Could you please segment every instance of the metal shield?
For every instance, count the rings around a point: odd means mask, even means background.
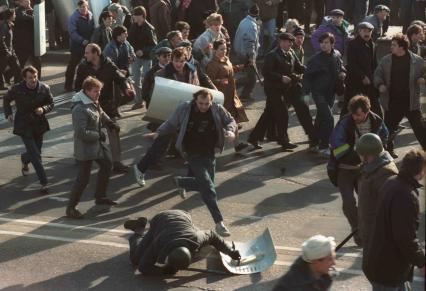
[[[160,77],[156,77],[154,89],[152,95],[150,104],[147,112],[143,119],[146,120],[156,122],[161,122],[168,119],[180,103],[192,100],[193,94],[201,89],[206,89],[202,87]],[[207,89],[212,92],[214,102],[223,105],[224,100],[224,96],[222,92],[215,90]]]
[[[235,247],[241,253],[241,259],[238,265],[238,261],[232,260],[227,254],[220,253],[223,264],[228,271],[234,274],[250,274],[262,272],[264,271],[273,265],[277,257],[276,251],[273,242],[269,229],[267,228],[261,235],[250,241],[243,243],[235,243]]]

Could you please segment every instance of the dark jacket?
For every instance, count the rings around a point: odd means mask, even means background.
[[[351,114],[347,114],[338,122],[333,130],[332,134],[330,138],[330,148],[335,159],[335,162],[340,163],[351,165],[357,165],[361,162],[358,155],[354,150],[355,142],[356,125],[353,120]],[[381,118],[376,114],[370,111],[368,117],[371,122],[371,132],[377,134],[381,139],[384,145],[385,143],[386,145],[389,134],[389,131]]]
[[[402,283],[408,281],[412,281],[413,275],[413,266],[422,267],[425,265],[425,253],[421,246],[417,237],[417,231],[419,227],[419,207],[418,190],[421,186],[418,182],[404,173],[401,173],[396,176],[390,178],[382,188],[379,194],[379,203],[376,216],[374,231],[369,245],[363,247],[368,248],[368,256],[363,256],[363,270],[367,278],[372,282],[381,284],[387,286],[398,286]]]
[[[110,27],[106,27],[104,24],[100,24],[94,31],[91,37],[91,42],[94,43],[98,44],[101,48],[102,51],[108,43],[112,40],[112,30]]]
[[[374,71],[377,65],[375,45],[373,41],[365,42],[361,37],[357,36],[354,40],[349,41],[347,49],[347,77],[345,81],[346,83],[346,95],[350,98],[358,94],[367,94],[371,99],[371,89],[374,88]],[[371,83],[371,84],[367,86],[362,83],[363,78],[368,77]]]
[[[189,81],[186,83],[199,86],[200,84],[198,77],[198,74],[196,68],[192,65],[191,65],[187,63],[184,66],[184,70],[187,74],[188,78]],[[157,72],[156,75],[157,76],[173,80],[178,81],[175,76],[176,71],[172,63],[169,63],[162,69]]]
[[[137,23],[133,23],[129,31],[128,40],[133,47],[135,51],[141,50],[143,53],[142,59],[151,59],[151,54],[152,49],[157,45],[157,35],[156,37],[155,29],[149,22],[145,21],[140,27]]]
[[[336,91],[336,87],[339,73],[346,71],[340,53],[336,50],[332,50],[331,54],[327,54],[323,52],[320,52],[316,54],[308,61],[306,70],[303,77],[303,90],[307,93],[311,92],[313,96],[322,96],[329,100],[332,99]]]
[[[332,282],[332,278],[328,275],[324,275],[319,279],[314,278],[309,268],[309,264],[299,257],[291,266],[289,271],[282,277],[280,278],[278,282],[273,289],[273,291],[326,291],[330,289]]]
[[[102,89],[99,101],[102,108],[107,114],[107,115],[111,117],[115,116],[116,104],[114,100],[114,83],[119,86],[121,90],[127,89],[127,80],[125,76],[120,72],[118,68],[110,59],[105,57],[101,54],[101,63],[100,68],[96,70],[91,63],[88,62],[84,59],[82,60],[77,69],[75,84],[75,91],[80,91],[82,88],[82,84],[85,78],[89,76],[95,77],[101,81],[104,85]]]
[[[190,4],[186,10],[186,21],[190,24],[191,28],[190,33],[190,39],[194,39],[203,33],[205,29],[205,25],[203,24],[204,18],[205,20],[204,13],[207,11],[213,11],[211,10],[218,11],[218,0],[193,0]]]
[[[6,57],[6,56],[14,54],[13,41],[13,27],[9,26],[9,23],[5,20],[0,22],[0,57]]]
[[[229,32],[231,38],[234,38],[236,30],[240,22],[247,14],[249,7],[248,3],[244,0],[223,0],[219,5],[219,9],[218,13],[222,15],[224,23]],[[227,48],[230,49],[231,47]]]
[[[154,216],[150,222],[150,228],[137,247],[135,253],[131,258],[133,264],[137,265],[140,272],[146,275],[160,275],[165,273],[166,268],[157,266],[154,264],[165,264],[165,261],[170,251],[177,247],[187,247],[193,256],[203,247],[208,246],[212,246],[224,254],[231,254],[232,250],[214,231],[203,231],[196,228],[192,222],[191,216],[187,212],[180,210],[166,210]]]
[[[191,56],[187,63],[191,68],[196,70],[197,71],[197,75],[199,80],[200,86],[211,89],[217,90],[216,86],[214,84],[211,80],[210,78],[204,71],[201,67],[200,63],[192,56]]]
[[[152,94],[154,88],[155,80],[155,75],[158,71],[162,69],[162,67],[157,63],[147,72],[143,79],[141,94],[142,99],[146,102],[146,106],[148,109]]]
[[[89,10],[88,17],[85,17],[80,14],[78,10],[75,10],[71,16],[68,21],[68,32],[70,36],[70,50],[72,54],[84,56],[84,50],[85,46],[83,44],[84,40],[90,41],[93,32],[95,27],[92,13]]]
[[[265,87],[271,87],[279,89],[287,89],[298,86],[301,87],[301,75],[305,71],[305,67],[301,64],[299,60],[292,50],[291,50],[286,53],[284,53],[282,49],[278,47],[276,47],[265,56],[264,65],[262,71],[264,78]],[[292,82],[288,84],[284,84],[282,81],[282,76],[286,76],[291,78]]]
[[[54,106],[52,93],[49,86],[39,82],[36,89],[36,96],[33,98],[29,98],[32,94],[30,89],[28,89],[24,81],[22,81],[11,88],[3,98],[3,105],[6,119],[12,112],[12,108],[10,104],[13,100],[17,109],[14,119],[14,128],[13,133],[20,136],[28,136],[30,137],[34,134],[41,135],[50,129],[49,124],[45,116],[45,114],[51,111]],[[36,115],[34,111],[39,107],[43,108],[43,115]]]
[[[14,37],[13,41],[15,50],[19,51],[23,51],[34,52],[34,23],[33,10],[27,10],[20,5],[16,10],[16,18],[14,24]]]
[[[369,163],[363,165],[361,175],[358,180],[358,232],[362,239],[363,244],[368,245],[372,234],[376,215],[376,210],[378,206],[378,196],[381,188],[389,178],[398,173],[398,169],[393,159],[387,151],[383,151],[376,159]],[[363,255],[368,255],[367,253],[368,249],[366,247],[363,251]]]
[[[156,33],[159,39],[165,38],[168,32],[171,31],[171,16],[172,8],[170,0],[149,0],[149,6],[150,20],[154,27],[155,27]]]

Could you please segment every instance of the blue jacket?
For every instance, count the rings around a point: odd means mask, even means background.
[[[89,10],[88,14],[88,18],[83,17],[77,9],[71,16],[68,21],[68,30],[70,37],[70,50],[72,54],[80,55],[84,56],[84,50],[85,46],[83,44],[84,40],[90,41],[90,40],[95,28],[95,25],[92,13]]]
[[[241,57],[247,57],[251,59],[255,59],[257,55],[258,49],[260,45],[259,42],[259,28],[255,18],[249,15],[247,15],[240,23],[237,30],[235,35],[233,48],[236,54]]]
[[[127,40],[123,43],[119,43],[115,40],[111,40],[106,46],[104,49],[103,54],[105,57],[109,57],[117,66],[119,69],[128,71],[129,67],[129,58],[132,57],[136,57],[135,53],[133,48]]]
[[[358,156],[354,149],[355,141],[355,137],[356,127],[351,115],[352,114],[347,114],[337,123],[334,129],[330,138],[330,147],[332,151],[333,156],[338,163],[343,163],[351,165],[356,165],[360,163],[359,157]],[[377,134],[381,139],[384,144],[386,144],[389,134],[388,130],[383,121],[378,115],[370,111],[368,117],[371,122],[371,133]]]
[[[327,54],[323,52],[320,52],[316,54],[308,61],[305,73],[303,79],[303,89],[306,94],[312,93],[313,96],[322,96],[328,100],[332,100],[333,96],[334,96],[339,73],[346,71],[340,54],[337,50],[333,50],[331,54]]]

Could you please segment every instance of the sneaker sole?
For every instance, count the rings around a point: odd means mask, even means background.
[[[139,181],[139,176],[138,172],[141,172],[137,169],[136,165],[133,166],[134,176],[138,185],[142,187],[144,187],[146,183],[144,181],[143,183]]]

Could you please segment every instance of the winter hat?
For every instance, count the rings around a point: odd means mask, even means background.
[[[342,16],[342,18],[345,14],[343,10],[339,9],[334,9],[330,11],[329,16]]]
[[[311,237],[302,244],[302,257],[305,262],[311,262],[318,259],[324,258],[330,255],[334,251],[336,244],[333,237],[326,237],[322,235],[316,235]]]
[[[293,31],[293,35],[295,36],[302,35],[300,36],[305,36],[305,33],[302,28],[298,27]]]
[[[257,4],[253,4],[250,8],[249,10],[249,14],[252,16],[259,16],[260,10],[258,5]]]

